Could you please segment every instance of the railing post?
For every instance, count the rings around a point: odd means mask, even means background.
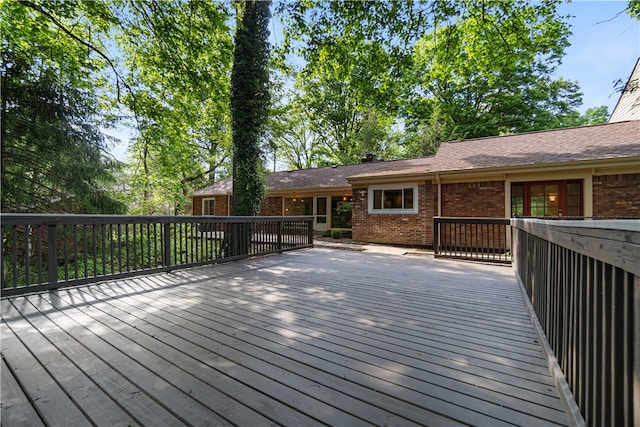
[[[283,240],[284,220],[282,219],[276,224],[278,224],[277,243],[277,250],[282,252],[283,248]]]
[[[313,219],[307,221],[308,233],[308,240],[307,244],[309,245],[313,245],[314,235],[313,223]]]
[[[171,222],[166,222],[163,227],[164,231],[163,246],[163,267],[170,267],[172,262],[171,257]]]
[[[57,282],[57,241],[56,224],[49,224],[47,227],[48,255],[47,263],[48,271],[48,282],[52,284]]]

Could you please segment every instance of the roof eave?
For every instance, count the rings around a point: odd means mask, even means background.
[[[640,173],[640,155],[636,156],[631,156],[601,159],[576,160],[550,163],[497,166],[491,167],[451,170],[431,171],[424,176],[433,177],[437,175],[440,177],[454,177],[485,175],[500,173],[509,173],[527,171],[538,172],[566,170],[622,167],[629,166],[631,170],[635,168],[635,172]]]
[[[283,196],[290,195],[294,193],[303,193],[307,194],[314,193],[328,193],[337,192],[352,191],[352,186],[350,185],[342,186],[336,186],[314,187],[295,188],[289,189],[267,189],[266,191],[268,197],[275,196]]]
[[[345,179],[354,186],[358,184],[394,183],[413,181],[424,179],[432,174],[433,171],[425,171],[423,172],[415,172],[399,174],[377,175],[368,175],[349,177]]]

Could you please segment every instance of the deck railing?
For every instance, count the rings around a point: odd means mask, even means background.
[[[180,268],[216,263],[252,256],[279,252],[313,245],[313,217],[290,216],[286,217],[142,216],[45,215],[2,214],[0,218],[2,231],[2,295],[6,296],[67,286],[173,270]]]
[[[455,217],[434,217],[434,253],[435,257],[453,258],[469,260],[505,263],[511,263],[510,240],[510,220],[505,218],[477,218]]]
[[[640,426],[640,220],[602,221],[555,221],[524,219],[512,219],[514,268],[529,297],[539,323],[587,425],[592,426]]]

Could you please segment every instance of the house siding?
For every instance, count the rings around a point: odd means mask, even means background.
[[[428,246],[432,246],[432,220],[436,203],[436,195],[437,187],[429,183],[419,183],[418,188],[418,197],[419,203],[418,214],[368,214],[368,191],[366,187],[353,189],[353,215],[352,219],[353,239],[357,241],[378,243]]]
[[[606,175],[593,177],[593,216],[599,216],[624,217],[640,217],[640,174],[623,174],[619,175]]]

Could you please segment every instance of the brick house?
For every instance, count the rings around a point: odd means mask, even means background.
[[[331,230],[341,230],[345,232],[352,232],[352,189],[347,180],[348,176],[385,171],[400,171],[419,165],[426,165],[433,157],[392,161],[378,161],[370,155],[359,164],[335,166],[300,170],[284,171],[270,173],[266,182],[267,195],[262,203],[260,215],[314,215],[314,230],[319,233],[327,233]],[[229,215],[231,211],[232,193],[232,179],[228,178],[203,189],[194,192],[192,199],[192,215]]]
[[[640,218],[640,120],[624,122],[443,143],[427,167],[388,172],[364,173],[347,178],[353,189],[353,239],[361,241],[387,243],[400,243],[432,246],[432,216],[458,217],[565,216],[607,216]],[[414,188],[412,209],[385,209],[377,199],[387,199],[387,192],[397,195],[399,190]]]
[[[395,161],[380,161],[370,158],[360,164],[270,173],[267,182],[267,195],[262,206],[261,215],[313,215],[315,232],[324,233],[332,229],[351,231],[355,241],[432,246],[433,216],[489,217],[534,216],[607,216],[640,218],[640,120],[614,123],[443,143],[435,156]],[[193,193],[193,214],[229,215],[231,200],[231,178]]]

